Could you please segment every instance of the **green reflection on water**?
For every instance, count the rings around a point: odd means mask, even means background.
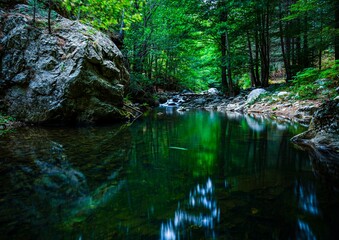
[[[222,114],[214,112],[196,111],[180,114],[173,109],[159,109],[164,113],[153,112],[128,127],[115,126],[75,129],[24,129],[0,139],[1,161],[1,200],[0,212],[1,230],[5,239],[21,238],[48,239],[153,239],[176,237],[182,239],[244,238],[279,239],[295,238],[299,236],[316,236],[324,239],[335,236],[335,229],[328,219],[338,219],[338,195],[314,178],[307,154],[294,149],[289,142],[290,137],[304,130],[298,125],[268,119],[258,116],[245,116],[235,113]],[[197,186],[210,186],[206,201]],[[213,203],[209,209],[205,203]],[[191,204],[198,200],[202,204]]]

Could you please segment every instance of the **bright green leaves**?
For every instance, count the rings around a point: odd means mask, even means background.
[[[141,14],[137,10],[133,4],[128,0],[64,0],[64,5],[67,11],[72,15],[84,22],[88,23],[99,29],[104,30],[118,30],[122,19],[123,14],[124,16],[124,22],[126,27],[129,27],[132,22],[141,21]]]

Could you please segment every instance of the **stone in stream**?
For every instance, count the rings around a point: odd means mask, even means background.
[[[72,21],[57,15],[52,26],[52,34],[48,34],[47,27],[33,27],[31,19],[32,8],[25,5],[18,5],[8,14],[2,11],[0,15],[2,34],[0,40],[2,48],[0,55],[0,66],[1,70],[0,91],[1,110],[21,121],[36,123],[92,123],[119,120],[125,119],[127,113],[123,108],[123,102],[124,88],[129,84],[129,74],[124,64],[124,59],[122,53],[107,36],[91,27],[82,24],[76,21]],[[38,14],[39,21],[46,23],[47,19]]]

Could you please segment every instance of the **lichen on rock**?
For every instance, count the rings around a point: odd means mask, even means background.
[[[129,84],[129,74],[124,64],[123,55],[110,39],[109,37],[89,26],[64,18],[59,15],[53,21],[52,34],[48,34],[47,27],[36,27],[32,25],[31,8],[25,5],[18,5],[10,12],[0,11],[1,27],[1,35],[0,42],[2,49],[0,56],[0,66],[2,74],[0,81],[0,106],[1,110],[21,121],[36,123],[92,123],[122,120],[127,114],[123,109],[123,98],[125,86]],[[37,22],[44,24],[48,20],[38,14]]]

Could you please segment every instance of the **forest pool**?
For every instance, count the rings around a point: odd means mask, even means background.
[[[294,147],[288,139],[306,129],[302,126],[258,116],[242,115],[235,113],[221,113],[205,111],[192,111],[179,113],[173,108],[160,108],[137,120],[130,127],[121,125],[80,128],[35,128],[19,129],[0,138],[0,239],[197,239],[338,239],[339,207],[339,194],[330,183],[317,178],[308,154]]]

